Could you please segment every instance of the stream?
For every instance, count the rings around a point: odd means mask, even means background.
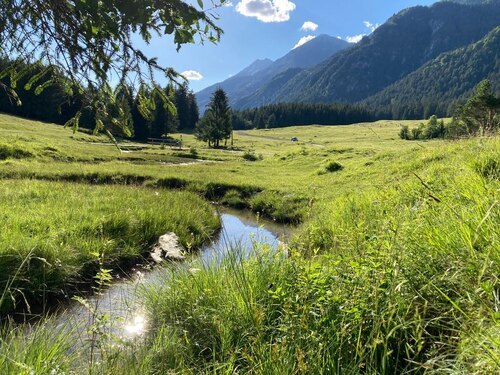
[[[227,256],[233,247],[240,248],[240,256],[250,256],[255,243],[266,244],[272,248],[277,249],[280,242],[288,238],[291,232],[290,228],[268,220],[259,219],[256,215],[248,211],[233,210],[224,208],[220,213],[222,228],[220,234],[198,252],[188,256],[184,262],[176,264],[167,263],[148,269],[132,270],[130,277],[114,280],[111,285],[100,293],[89,297],[81,302],[74,301],[68,304],[65,309],[54,317],[57,330],[70,329],[75,336],[75,348],[82,347],[89,338],[89,329],[96,326],[96,321],[100,330],[108,333],[110,337],[117,338],[122,341],[129,341],[143,336],[147,331],[148,322],[141,298],[141,288],[150,288],[168,281],[168,276],[171,272],[173,267],[208,267],[219,262]]]

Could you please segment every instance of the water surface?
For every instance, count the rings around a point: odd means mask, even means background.
[[[219,262],[227,256],[232,249],[239,248],[239,256],[249,256],[257,243],[266,245],[272,249],[277,249],[281,241],[285,240],[290,234],[290,228],[267,220],[262,220],[250,212],[222,209],[219,213],[222,225],[222,230],[212,243],[207,245],[198,253],[188,256],[185,262],[181,265],[167,264],[148,270],[142,269],[133,271],[130,277],[118,279],[99,294],[86,298],[84,303],[76,302],[70,304],[56,319],[58,329],[71,328],[81,344],[89,339],[89,328],[94,327],[98,324],[101,330],[106,331],[112,337],[127,341],[144,335],[147,330],[147,320],[140,294],[141,288],[150,288],[157,284],[164,284],[168,278],[164,276],[172,271],[172,267],[187,267],[201,260],[202,265],[206,267]]]

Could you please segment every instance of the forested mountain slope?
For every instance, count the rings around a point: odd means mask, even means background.
[[[237,74],[224,81],[211,86],[202,90],[196,94],[199,107],[203,111],[210,99],[211,94],[219,87],[225,90],[230,100],[230,104],[234,106],[239,100],[257,91],[270,80],[275,76],[285,72],[290,69],[294,70],[308,68],[316,65],[340,51],[352,45],[336,37],[325,35],[321,35],[307,43],[290,51],[284,56],[274,62],[268,59],[258,60]]]
[[[468,46],[444,53],[435,58],[401,80],[362,102],[372,108],[393,118],[427,118],[433,114],[444,117],[452,114],[455,101],[467,95],[482,79],[488,79],[492,83],[494,91],[500,92],[500,27],[496,27],[493,31],[479,41]]]
[[[451,2],[439,2],[430,7],[418,6],[404,10],[391,18],[369,36],[362,39],[358,44],[335,55],[317,66],[295,75],[276,92],[261,92],[262,96],[270,98],[270,102],[296,102],[328,103],[337,101],[346,102],[356,102],[371,96],[404,77],[444,52],[466,46],[481,39],[495,27],[500,24],[500,3],[496,1],[491,3],[476,5],[464,5]]]

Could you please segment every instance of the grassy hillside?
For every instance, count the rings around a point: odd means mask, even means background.
[[[399,121],[336,127],[316,126],[236,132],[234,150],[208,150],[190,135],[182,134],[183,150],[124,143],[132,152],[120,153],[104,139],[72,133],[59,127],[0,116],[0,143],[5,156],[0,163],[2,211],[9,223],[1,233],[3,275],[14,275],[16,267],[8,267],[7,260],[36,248],[45,252],[32,258],[35,267],[39,258],[49,259],[40,274],[56,271],[54,257],[73,267],[88,258],[90,247],[128,253],[149,240],[159,225],[177,230],[187,245],[194,224],[200,236],[216,226],[207,205],[196,194],[229,204],[247,206],[277,218],[301,220],[295,239],[277,254],[264,250],[242,263],[236,256],[210,267],[198,266],[199,272],[165,270],[165,286],[143,291],[150,329],[145,341],[98,347],[101,360],[92,363],[82,351],[66,351],[70,344],[64,333],[49,331],[50,323],[40,322],[27,337],[11,327],[4,328],[0,366],[6,374],[66,372],[88,373],[88,365],[94,374],[235,373],[247,374],[374,373],[495,373],[500,364],[498,301],[500,265],[499,241],[500,141],[498,137],[452,141],[411,142],[398,139]],[[46,146],[70,156],[65,159],[44,153]],[[20,279],[31,288],[33,268]],[[189,190],[185,192],[167,192],[164,188]],[[115,246],[124,237],[126,243]],[[157,215],[159,205],[164,213]]]

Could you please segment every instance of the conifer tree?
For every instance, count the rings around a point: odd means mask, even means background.
[[[203,118],[198,123],[196,130],[196,137],[201,140],[208,142],[209,146],[218,147],[220,146],[220,141],[224,140],[227,141],[231,137],[232,129],[232,116],[231,109],[228,103],[228,99],[226,93],[221,89],[217,89],[213,94],[207,110]]]

